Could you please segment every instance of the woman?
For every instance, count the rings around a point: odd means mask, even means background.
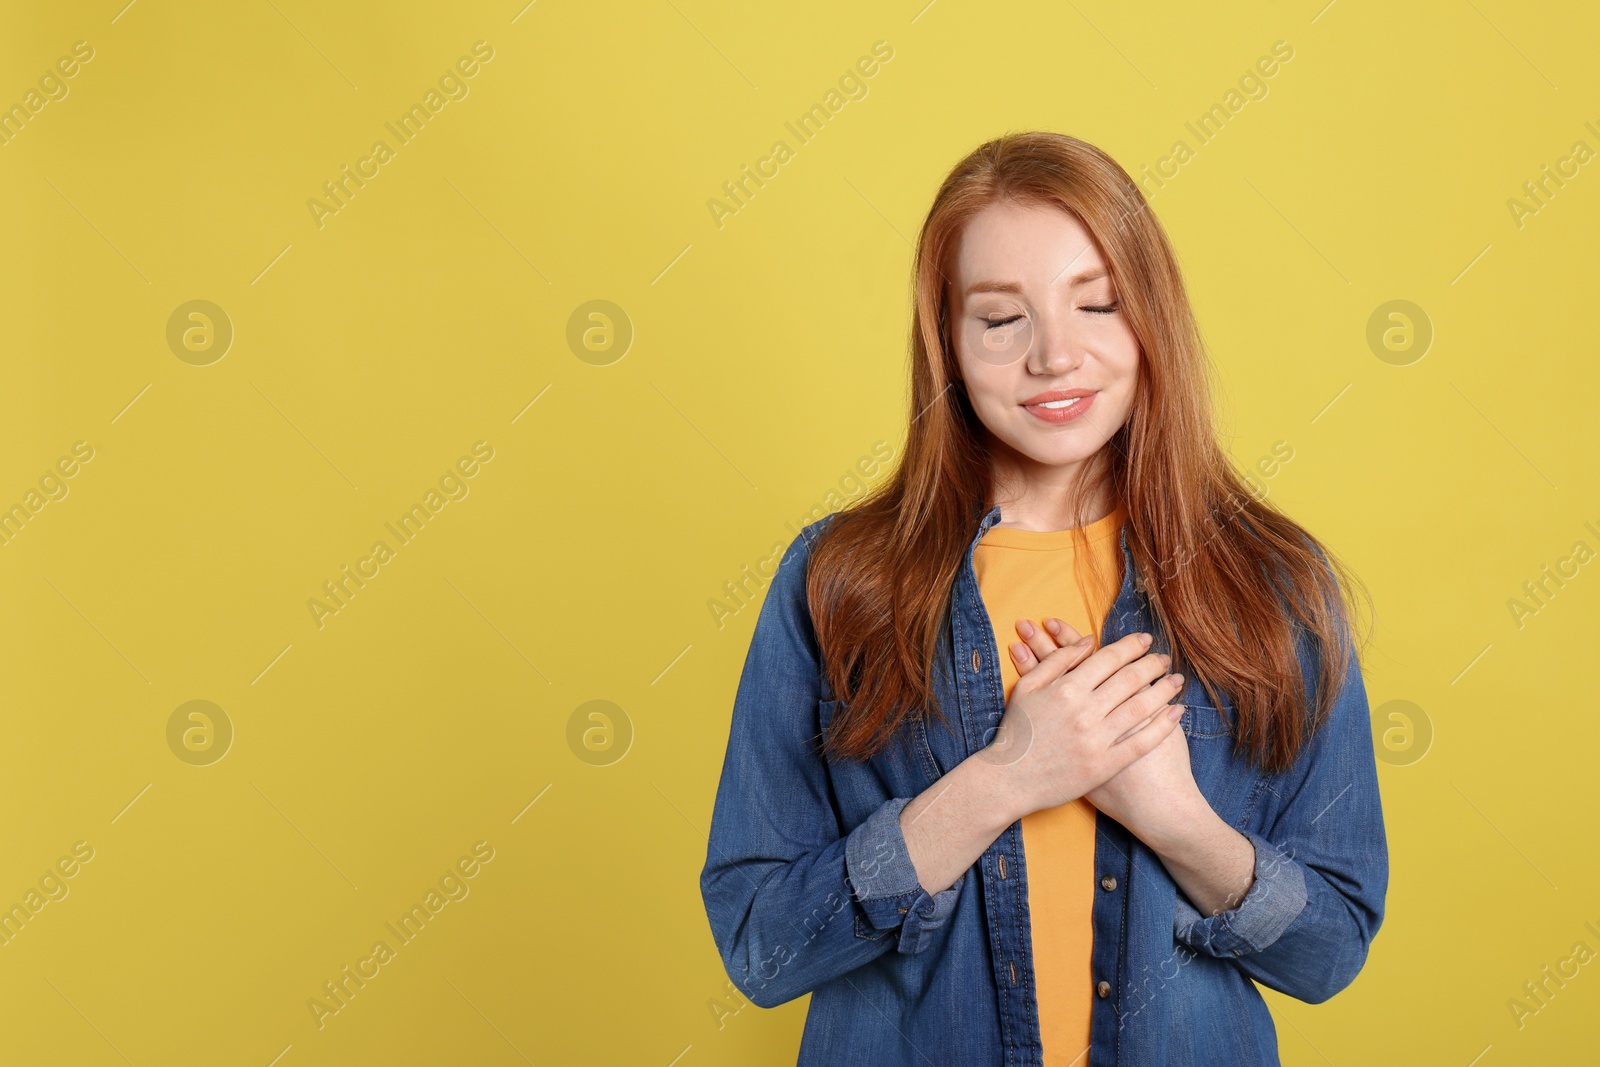
[[[1099,149],[1064,135],[1025,132],[977,148],[948,176],[927,216],[915,256],[911,422],[900,468],[866,500],[806,527],[782,559],[760,613],[737,692],[701,886],[709,921],[731,979],[752,1002],[770,1007],[811,992],[799,1064],[942,1065],[1276,1065],[1275,1026],[1254,982],[1316,1004],[1352,982],[1382,921],[1388,861],[1365,693],[1342,590],[1353,582],[1309,533],[1249,491],[1213,438],[1204,353],[1170,245],[1130,177]]]

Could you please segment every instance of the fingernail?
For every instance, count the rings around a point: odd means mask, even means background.
[[[1052,618],[1045,622],[1045,626],[1048,631],[1053,634],[1059,633],[1061,629],[1061,623],[1057,620]]]
[[[1169,719],[1174,720],[1180,719],[1184,709],[1183,706],[1174,706],[1169,708],[1168,715]]]
[[[1140,633],[1139,636],[1141,643],[1147,647],[1153,643],[1153,636],[1148,633]]]
[[[1093,639],[1092,635],[1085,635],[1076,642],[1075,642],[1073,647],[1081,648],[1086,647],[1093,643]]]
[[[1175,684],[1181,686],[1183,682],[1183,676],[1180,674],[1174,674],[1170,676],[1170,681]]]
[[[1035,628],[1028,619],[1022,619],[1017,623],[1017,628],[1022,635],[1027,638],[1031,638],[1035,633]]]

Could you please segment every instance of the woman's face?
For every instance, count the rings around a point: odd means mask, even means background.
[[[962,376],[976,413],[993,436],[1017,454],[997,457],[1002,463],[1074,468],[1096,453],[1126,421],[1132,407],[1140,360],[1139,346],[1117,303],[1118,297],[1090,234],[1073,215],[1052,206],[992,203],[969,221],[959,245],[951,303],[954,340]]]

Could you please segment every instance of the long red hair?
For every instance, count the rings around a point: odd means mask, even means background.
[[[933,694],[934,655],[954,583],[990,497],[992,471],[986,433],[966,394],[952,340],[949,278],[963,226],[981,209],[997,201],[1052,205],[1074,215],[1094,237],[1142,356],[1131,415],[1095,457],[1093,479],[1125,506],[1129,548],[1178,672],[1197,679],[1218,708],[1231,696],[1237,750],[1268,771],[1283,771],[1326,715],[1355,650],[1346,643],[1345,589],[1359,584],[1325,546],[1248,486],[1216,441],[1208,382],[1209,363],[1170,243],[1133,180],[1110,156],[1086,142],[1058,133],[1024,131],[989,141],[960,161],[941,186],[919,235],[914,261],[910,417],[906,443],[894,473],[858,503],[835,516],[811,550],[806,590],[826,676],[840,704],[823,741],[829,759],[862,760],[888,746],[911,716],[944,715]],[[1296,621],[1312,633],[1321,653],[1318,679],[1304,679],[1294,643]],[[1316,699],[1310,707],[1305,686],[1313,681]]]

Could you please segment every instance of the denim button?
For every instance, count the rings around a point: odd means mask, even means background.
[[[1110,984],[1102,979],[1097,986],[1097,992],[1099,997],[1103,999],[1109,997],[1111,990]]]
[[[1100,881],[1101,888],[1106,891],[1111,891],[1116,889],[1117,885],[1116,879],[1112,876],[1106,874]]]

